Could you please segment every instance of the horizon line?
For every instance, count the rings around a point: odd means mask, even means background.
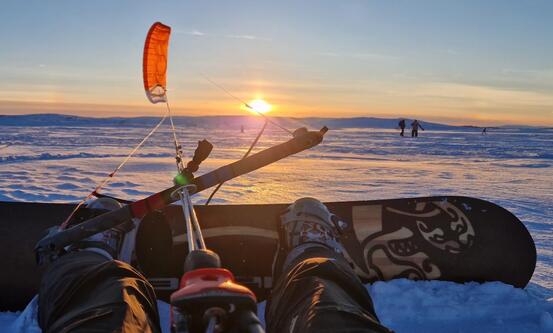
[[[0,115],[34,115],[45,114],[68,115],[87,118],[123,118],[158,117],[152,114],[158,106],[144,103],[138,104],[109,104],[87,103],[63,102],[29,101],[0,100]],[[466,118],[425,115],[412,116],[410,112],[405,112],[405,116],[399,117],[391,117],[386,113],[375,112],[361,115],[332,116],[322,115],[300,115],[296,116],[284,115],[273,115],[269,113],[267,116],[273,118],[304,119],[309,118],[332,119],[347,119],[364,118],[387,119],[430,119],[423,121],[438,124],[453,126],[496,127],[506,126],[551,127],[553,123],[547,124],[540,122],[532,122],[508,121],[502,122],[483,119],[474,119],[474,122],[467,124]],[[184,117],[242,116],[258,117],[252,114],[233,113],[222,113],[218,110],[203,110],[209,114],[200,114],[191,108],[173,107],[173,116]],[[182,114],[182,112],[190,112],[190,114]],[[117,112],[122,113],[117,116]]]
[[[417,119],[422,122],[437,125],[456,127],[490,128],[513,127],[527,127],[539,129],[544,129],[553,128],[553,126],[540,126],[536,125],[514,124],[489,125],[455,124],[450,124],[433,121],[427,121],[420,117],[416,118],[412,117],[406,117],[390,118],[371,116],[332,117],[316,116],[301,116],[297,117],[289,116],[269,116],[270,118],[289,119],[318,119],[339,120],[358,119],[395,120],[405,119],[406,120],[413,120]],[[46,116],[70,116],[85,119],[116,119],[118,118],[131,119],[146,118],[157,119],[160,117],[151,115],[115,116],[87,116],[62,113],[47,113],[4,114],[0,114],[0,117]],[[250,114],[252,115],[242,114],[216,114],[214,115],[173,115],[173,118],[204,118],[227,117],[244,117],[257,118],[261,116]]]

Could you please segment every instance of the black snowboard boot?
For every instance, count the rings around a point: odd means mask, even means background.
[[[84,250],[95,252],[105,256],[109,259],[120,259],[120,255],[127,232],[134,228],[134,224],[130,220],[129,222],[107,230],[103,232],[96,234],[74,243],[65,248],[67,252]],[[115,210],[124,207],[121,203],[111,198],[102,197],[93,201],[86,206],[86,209],[90,218],[100,215],[106,212]],[[85,221],[74,221],[70,222],[69,227],[83,222]]]
[[[280,219],[279,230],[279,241],[277,253],[273,262],[273,278],[275,282],[282,272],[286,270],[298,257],[304,253],[321,247],[331,249],[338,255],[342,256],[344,253],[344,248],[337,238],[340,230],[339,220],[336,215],[330,213],[326,206],[317,199],[307,197],[296,200],[293,204],[289,206]]]

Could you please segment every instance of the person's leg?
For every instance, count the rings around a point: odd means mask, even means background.
[[[156,299],[153,288],[143,275],[127,264],[112,258],[123,258],[121,251],[128,231],[132,230],[135,225],[130,222],[75,242],[66,248],[69,253],[62,254],[53,261],[47,260],[38,261],[47,265],[43,274],[39,291],[38,322],[44,332],[160,332],[159,318]],[[120,203],[110,198],[100,198],[88,204],[79,214],[74,214],[69,226],[78,224],[87,219],[121,207]]]
[[[39,324],[44,332],[160,332],[159,318],[156,300],[153,288],[141,274],[129,265],[120,261],[112,260],[100,254],[89,251],[77,251],[62,256],[47,267],[42,279],[39,292]]]
[[[123,262],[109,259],[102,255],[91,251],[79,251],[66,254],[55,261],[48,266],[42,279],[39,292],[39,324],[44,332],[160,332],[159,319],[155,294],[153,288],[141,274],[129,265]]]
[[[401,136],[403,137],[404,135],[404,130],[402,127],[400,135]]]
[[[321,248],[305,255],[287,273],[283,274],[274,289],[271,300],[267,306],[266,317],[267,333],[286,332],[391,332],[387,328],[380,324],[375,312],[370,295],[348,264],[343,258],[334,258],[331,250]]]
[[[282,273],[275,267],[274,279],[276,283],[266,308],[266,325],[268,333],[287,332],[391,332],[379,323],[369,294],[342,254],[343,250],[336,237],[337,229],[332,226],[335,219],[318,200],[319,208],[313,199],[304,199],[297,200],[283,216],[283,231],[280,236],[280,248],[287,248],[285,259],[276,258],[274,266],[281,266]]]

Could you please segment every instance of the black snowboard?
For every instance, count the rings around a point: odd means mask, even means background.
[[[386,280],[401,278],[468,282],[500,281],[523,288],[531,278],[536,262],[536,250],[532,238],[522,223],[510,212],[492,203],[477,199],[464,197],[428,197],[422,198],[326,203],[330,210],[341,218],[344,228],[341,239],[361,278],[366,281]],[[264,205],[231,205],[197,206],[196,209],[208,247],[220,254],[224,266],[232,271],[238,279],[254,290],[260,299],[264,299],[272,286],[271,265],[277,242],[277,225],[280,215],[286,208],[286,204]],[[3,273],[0,277],[0,291],[3,296],[0,302],[0,310],[21,309],[36,292],[40,275],[34,263],[32,248],[46,227],[60,223],[70,212],[73,205],[0,202],[0,237],[6,251],[2,260]],[[170,206],[161,212],[153,213],[145,217],[137,233],[135,265],[139,267],[154,285],[160,298],[165,298],[177,287],[187,249],[184,221],[180,206]]]

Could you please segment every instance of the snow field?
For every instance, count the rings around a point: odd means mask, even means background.
[[[486,137],[475,131],[459,129],[421,132],[418,139],[400,138],[397,131],[382,129],[331,129],[322,145],[225,184],[215,198],[214,203],[260,203],[291,202],[302,196],[314,196],[324,201],[362,200],[435,195],[467,195],[489,200],[508,209],[523,221],[535,240],[538,253],[537,267],[530,284],[523,290],[499,283],[481,284],[398,280],[367,285],[382,323],[399,333],[441,332],[553,332],[553,161],[553,131],[530,129],[493,129]],[[149,129],[145,127],[108,127],[96,128],[52,126],[0,126],[0,200],[17,201],[75,202],[81,199],[116,166]],[[103,192],[129,199],[137,199],[170,186],[175,172],[173,150],[168,131],[164,129],[153,137],[115,178]],[[197,142],[205,137],[215,145],[213,153],[200,169],[201,174],[241,157],[256,133],[252,128],[241,134],[238,129],[202,129],[186,127],[178,129],[184,152],[191,155]],[[0,313],[0,332],[39,332],[30,308],[21,313]],[[260,141],[260,149],[287,140],[287,135],[270,130]],[[164,328],[168,328],[167,304],[159,304]],[[207,191],[195,197],[196,202],[203,202],[211,192]]]

